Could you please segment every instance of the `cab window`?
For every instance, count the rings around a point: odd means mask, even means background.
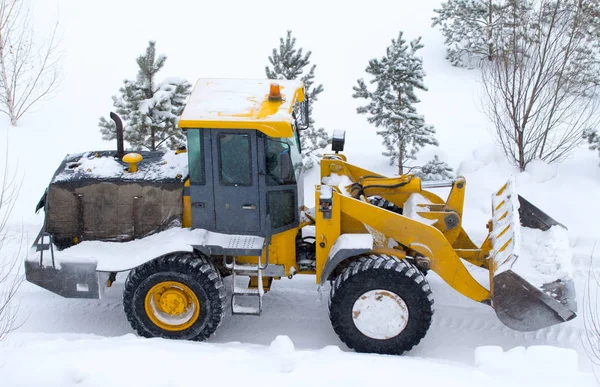
[[[223,185],[244,186],[248,186],[252,185],[252,180],[250,136],[246,134],[220,134],[218,138],[220,181]]]
[[[201,130],[197,129],[187,129],[188,150],[187,148],[189,168],[190,184],[201,185],[205,184],[205,179],[204,160],[202,134]]]
[[[295,184],[296,180],[292,162],[292,158],[290,146],[288,143],[280,140],[272,139],[266,139],[266,182],[268,186]]]

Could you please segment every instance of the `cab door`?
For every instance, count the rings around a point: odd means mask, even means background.
[[[260,233],[261,229],[258,170],[257,144],[256,131],[252,130],[221,130],[213,129],[211,135],[212,151],[214,199],[215,207],[216,231],[225,233],[256,234]]]

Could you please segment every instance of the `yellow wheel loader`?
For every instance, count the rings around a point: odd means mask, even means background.
[[[345,132],[334,131],[331,152],[320,159],[320,184],[314,187],[315,207],[307,208],[303,202],[303,170],[299,132],[308,127],[308,101],[301,81],[198,79],[178,124],[187,136],[187,145],[175,151],[123,152],[122,125],[116,114],[117,151],[86,152],[66,155],[36,208],[45,210],[44,224],[25,261],[27,280],[61,296],[73,298],[100,298],[120,272],[127,273],[122,303],[130,324],[142,336],[205,341],[217,330],[228,307],[233,314],[261,315],[263,297],[275,280],[305,274],[314,275],[318,286],[330,284],[329,314],[333,328],[343,342],[356,351],[400,355],[420,342],[432,322],[434,298],[425,274],[431,269],[463,296],[492,307],[503,324],[520,331],[532,331],[570,320],[577,314],[570,266],[570,252],[564,227],[517,194],[513,177],[489,198],[492,209],[488,236],[480,247],[475,245],[462,227],[466,181],[462,176],[450,181],[426,182],[412,174],[387,177],[351,164],[343,154]],[[466,266],[473,265],[489,270],[489,289],[475,280]],[[440,186],[450,190],[446,200],[431,192]],[[224,278],[231,275],[231,290],[227,293]]]

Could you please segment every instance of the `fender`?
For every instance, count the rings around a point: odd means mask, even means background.
[[[323,267],[320,278],[320,286],[324,285],[339,264],[352,257],[374,251],[373,250],[373,238],[371,234],[343,234],[338,237],[331,249]]]

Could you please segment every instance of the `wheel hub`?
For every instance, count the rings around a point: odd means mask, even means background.
[[[144,306],[148,317],[153,323],[162,329],[169,331],[181,331],[186,329],[193,325],[198,319],[200,311],[200,303],[197,296],[194,293],[187,285],[176,281],[166,281],[154,285],[146,294]]]
[[[353,321],[357,329],[365,335],[371,338],[381,340],[390,339],[400,334],[407,326],[409,319],[409,313],[407,305],[401,297],[391,291],[380,289],[367,291],[357,299],[353,305],[352,314]]]
[[[189,302],[187,297],[185,293],[180,289],[174,288],[170,288],[165,291],[159,295],[159,299],[157,305],[159,309],[163,312],[173,316],[180,315],[185,312],[188,306]]]

